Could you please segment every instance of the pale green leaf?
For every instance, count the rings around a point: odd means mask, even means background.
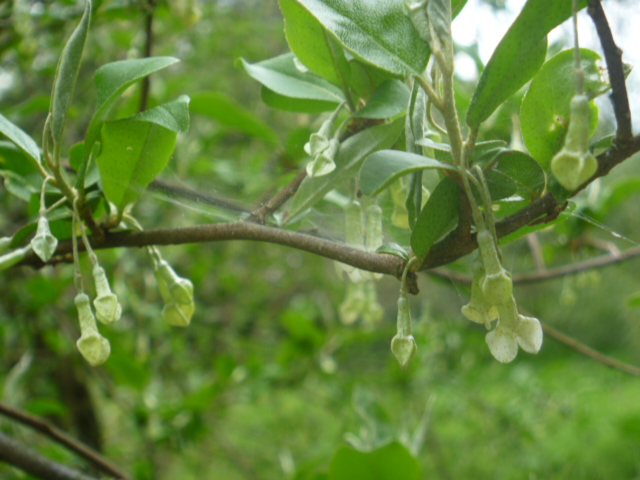
[[[40,164],[41,160],[41,156],[39,147],[33,139],[21,129],[10,121],[0,113],[0,133],[7,137],[10,140],[23,152],[24,152],[31,161],[35,162],[36,166]]]
[[[53,88],[51,104],[51,126],[54,140],[59,143],[61,142],[67,114],[75,86],[89,29],[90,24],[92,7],[91,0],[86,0],[85,9],[79,24],[74,31],[68,41],[63,50],[58,63]]]
[[[457,170],[454,166],[439,161],[435,159],[416,154],[394,150],[380,150],[368,156],[363,165],[360,174],[360,187],[363,193],[367,195],[377,195],[391,184],[395,180],[400,177],[411,173],[428,169],[438,169],[455,171]]]

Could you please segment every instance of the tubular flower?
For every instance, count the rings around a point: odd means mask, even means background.
[[[589,128],[589,101],[587,96],[583,94],[574,96],[571,103],[570,123],[563,148],[551,159],[551,170],[559,182],[565,189],[572,191],[595,174],[598,167],[598,162],[588,149],[588,143],[590,135]]]
[[[398,302],[397,333],[393,338],[391,342],[391,351],[399,363],[402,368],[406,367],[416,354],[417,350],[417,346],[414,338],[412,334],[411,319],[409,304],[406,294],[401,293]]]
[[[58,244],[57,237],[53,236],[50,230],[49,223],[46,217],[41,216],[38,221],[37,231],[35,236],[31,241],[31,245],[34,251],[43,262],[48,262],[55,252]]]
[[[96,264],[92,272],[94,279],[96,288],[97,296],[94,301],[94,305],[96,312],[96,316],[99,321],[105,324],[110,324],[116,322],[121,318],[122,310],[121,306],[116,295],[111,291],[105,271],[102,267]]]
[[[538,353],[542,345],[543,338],[542,329],[540,323],[537,319],[520,315],[517,310],[517,306],[515,301],[512,297],[511,301],[504,305],[498,306],[500,319],[495,329],[486,335],[486,341],[493,356],[499,361],[503,363],[509,363],[516,357],[519,346],[528,353]]]
[[[498,256],[493,236],[488,230],[483,230],[478,232],[477,239],[482,260],[485,271],[485,275],[481,282],[481,286],[484,296],[489,303],[497,306],[508,303],[512,297],[513,287],[511,276],[503,267]]]
[[[79,320],[81,332],[81,336],[77,342],[77,348],[90,365],[97,366],[103,363],[108,359],[111,349],[109,341],[100,334],[97,329],[95,318],[91,309],[90,300],[88,296],[83,293],[79,293],[75,298],[75,302],[79,315]]]
[[[163,319],[170,325],[184,327],[188,326],[195,311],[195,305],[193,295],[193,285],[191,281],[178,276],[169,264],[165,260],[161,260],[158,264],[155,274],[158,282],[160,292],[165,302],[162,314]]]

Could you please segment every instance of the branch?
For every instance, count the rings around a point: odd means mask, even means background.
[[[544,332],[556,340],[585,355],[597,361],[613,368],[636,376],[640,376],[640,368],[619,361],[613,358],[603,354],[587,346],[575,339],[566,335],[552,327],[542,322],[541,322]]]
[[[629,103],[622,59],[622,51],[617,47],[600,0],[588,0],[589,5],[587,11],[593,21],[603,49],[612,89],[611,97],[617,124],[616,142],[622,144],[629,140],[633,136],[632,127],[632,120]]]
[[[251,221],[263,224],[267,216],[274,212],[296,193],[301,184],[307,175],[306,170],[304,169],[299,171],[297,175],[293,178],[291,182],[279,192],[270,200],[257,209],[248,217],[247,221]]]
[[[600,268],[622,262],[635,257],[640,256],[640,246],[628,249],[621,253],[607,255],[563,266],[536,272],[513,275],[513,284],[526,284],[540,282],[593,269]],[[428,273],[443,278],[449,279],[458,283],[469,285],[472,283],[472,276],[457,272],[449,269],[441,268],[437,268],[429,271]]]
[[[149,187],[150,189],[181,197],[199,203],[203,203],[241,214],[251,213],[250,207],[236,201],[209,193],[205,193],[194,190],[190,188],[179,185],[159,179],[154,179]]]
[[[393,255],[370,253],[307,234],[254,223],[238,221],[238,222],[219,223],[177,228],[166,228],[138,231],[132,231],[109,233],[102,239],[91,237],[91,245],[95,250],[119,247],[140,247],[152,245],[172,245],[234,240],[246,240],[268,242],[287,246],[312,253],[371,272],[386,274],[401,278],[405,261]],[[58,245],[56,256],[70,254],[72,250],[72,241],[66,240]],[[35,254],[30,253],[21,264],[39,267],[44,265]],[[411,293],[417,293],[417,285],[410,286]]]
[[[134,480],[131,476],[122,471],[115,465],[107,459],[86,445],[72,438],[62,431],[45,420],[18,409],[10,406],[4,403],[0,402],[0,414],[4,415],[32,428],[40,432],[91,462],[98,468],[104,472],[114,477],[127,480]]]
[[[0,432],[0,460],[10,464],[22,470],[35,477],[46,480],[97,480],[96,478],[87,476],[80,472],[46,458]]]
[[[147,58],[152,56],[153,36],[154,3],[154,0],[149,0],[145,7],[146,11],[145,18],[145,43],[143,57]],[[147,109],[150,89],[150,76],[147,75],[142,82],[140,102],[138,111],[141,112]]]

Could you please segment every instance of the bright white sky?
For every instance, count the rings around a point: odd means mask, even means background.
[[[467,4],[453,24],[454,39],[461,45],[470,45],[478,41],[480,55],[484,63],[489,60],[494,49],[525,3],[525,0],[507,0],[507,10],[496,12],[488,5],[478,0],[468,0]],[[616,0],[605,1],[603,5],[617,43],[624,53],[623,60],[632,64],[634,68],[628,79],[628,89],[632,112],[640,112],[640,2],[636,1],[620,2]],[[583,10],[579,16],[579,39],[581,47],[590,48],[602,54],[592,21]],[[457,58],[457,70],[461,77],[475,77],[475,67],[470,59],[463,56]],[[568,21],[551,32],[549,39],[551,43],[563,38],[571,39],[569,45],[573,44],[571,33],[571,26]],[[610,109],[609,100],[599,102],[601,108]],[[639,132],[640,120],[637,120],[633,131]]]

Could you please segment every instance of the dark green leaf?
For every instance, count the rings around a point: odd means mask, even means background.
[[[247,134],[253,137],[262,139],[270,144],[275,145],[279,143],[278,137],[276,133],[271,127],[249,110],[236,103],[232,98],[221,92],[212,92],[200,92],[192,95],[190,108],[191,112],[200,114],[216,121],[223,127],[242,132]]]
[[[336,169],[327,175],[314,178],[306,178],[301,185],[293,199],[287,221],[295,220],[298,215],[312,206],[319,201],[332,189],[339,183],[354,177],[357,173],[364,159],[371,153],[382,148],[387,148],[393,145],[399,136],[403,126],[402,118],[391,123],[380,125],[365,130],[349,138],[342,143],[335,159]]]
[[[166,129],[176,133],[183,133],[187,131],[189,127],[189,106],[190,98],[185,95],[181,95],[178,99],[142,112],[128,118],[126,120],[153,123]]]
[[[51,106],[51,124],[54,140],[59,143],[61,142],[67,114],[75,86],[90,24],[92,7],[91,0],[86,0],[85,9],[79,25],[75,29],[64,48],[59,60],[55,77],[53,88]]]
[[[407,448],[398,442],[394,441],[386,445],[368,452],[362,452],[350,447],[343,447],[339,449],[331,462],[328,480],[420,480],[420,467],[416,458],[409,452]]]
[[[524,7],[499,44],[482,74],[467,113],[466,122],[471,128],[476,128],[491,115],[496,108],[515,93],[530,80],[542,65],[545,59],[547,48],[547,33],[572,15],[572,0],[528,0]],[[588,0],[579,0],[579,8],[583,8]]]
[[[385,119],[393,117],[404,111],[408,105],[410,93],[404,83],[398,80],[388,80],[382,83],[369,99],[365,107],[355,113],[356,117],[379,119]]]
[[[358,0],[299,0],[326,28],[335,35],[345,48],[369,63],[388,71],[402,75],[422,74],[426,67],[430,52],[427,44],[419,36],[408,17],[403,12],[403,1]]]
[[[350,86],[357,95],[365,100],[369,98],[382,83],[388,80],[402,80],[404,77],[386,71],[364,62],[354,57],[349,60],[350,72]]]
[[[278,0],[285,19],[285,32],[289,46],[298,59],[313,72],[347,91],[349,83],[350,69],[343,48],[315,17],[296,0]]]
[[[487,172],[486,177],[490,187],[492,199],[505,198],[516,192],[526,199],[530,201],[540,196],[544,190],[545,186],[545,175],[540,165],[531,157],[523,152],[508,150],[503,150],[497,157],[497,162],[494,168]],[[506,185],[507,184],[512,185],[513,193],[500,196],[494,193],[492,186]]]
[[[411,244],[414,255],[420,259],[424,259],[428,253],[432,245],[440,238],[454,228],[457,223],[458,214],[460,206],[460,196],[459,189],[456,183],[448,177],[444,177],[433,191],[424,207],[421,211],[411,236]]]
[[[535,76],[522,102],[520,118],[523,141],[531,154],[546,170],[553,156],[561,149],[568,128],[571,98],[575,95],[574,72],[574,51],[571,49],[560,52],[548,61],[544,65]],[[594,98],[607,90],[609,86],[603,79],[598,63],[601,59],[599,54],[591,50],[581,49],[581,62],[585,77],[585,92],[590,98]],[[598,121],[597,109],[593,103],[590,122],[592,134],[595,130]]]
[[[363,193],[370,195],[376,195],[389,186],[395,180],[401,176],[418,171],[427,169],[458,170],[453,166],[428,157],[397,150],[382,150],[369,155],[363,165],[360,174],[360,187]]]

